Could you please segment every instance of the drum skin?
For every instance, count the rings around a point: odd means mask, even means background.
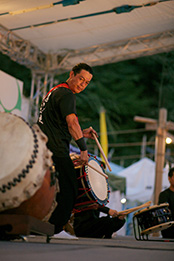
[[[76,170],[78,182],[78,191],[79,189],[78,195],[74,209],[74,212],[84,211],[82,210],[90,209],[94,203],[97,203],[102,206],[106,205],[109,201],[109,186],[108,179],[101,175],[97,172],[89,167],[89,166],[86,165]],[[91,156],[90,155],[88,162],[88,163],[94,167],[99,171],[104,173],[104,171],[103,164],[96,159],[95,157]]]
[[[0,164],[1,168],[0,177],[0,214],[15,214],[32,216],[41,220],[48,221],[49,217],[56,206],[56,194],[59,190],[58,185],[58,181],[56,177],[56,172],[52,160],[52,153],[48,149],[46,145],[48,139],[46,135],[42,132],[37,124],[30,126],[24,119],[13,114],[0,112],[0,137],[1,135],[0,144]]]
[[[49,212],[51,215],[53,206],[53,204],[55,209],[54,201],[56,193],[56,188],[55,184],[51,185],[50,184],[52,183],[50,174],[50,170],[48,169],[44,177],[44,179],[42,185],[33,196],[29,199],[24,201],[19,207],[11,209],[9,209],[0,213],[1,214],[11,214],[28,215],[40,219],[38,220],[43,220],[49,219]]]

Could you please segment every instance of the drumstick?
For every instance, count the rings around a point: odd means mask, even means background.
[[[92,134],[95,140],[100,151],[102,155],[109,170],[112,171],[112,170],[107,159],[101,146],[95,134],[92,132]]]
[[[108,178],[109,177],[105,174],[101,172],[94,167],[89,164],[87,164],[88,166],[97,172],[101,175],[103,175],[107,180]],[[76,169],[83,167],[82,166],[84,165],[79,165],[77,166],[73,167]]]
[[[126,215],[135,211],[141,208],[150,206],[151,202],[152,201],[149,201],[139,206],[125,210],[118,212],[118,216],[121,215]]]
[[[94,167],[91,165],[87,163],[86,165],[87,165],[91,168],[95,170],[97,172],[102,175],[107,179],[108,179],[108,176]],[[70,153],[71,159],[75,158],[73,159],[79,159],[80,157],[80,155],[74,155],[73,152],[71,155]],[[84,165],[78,165],[73,168],[77,169],[80,168]]]
[[[96,168],[89,164],[87,164],[88,166],[97,172],[102,175],[107,179],[108,179],[108,176],[102,172],[96,169]]]

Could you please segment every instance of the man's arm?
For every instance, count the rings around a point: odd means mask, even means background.
[[[68,127],[68,129],[71,135],[74,140],[77,140],[83,137],[83,133],[80,126],[77,118],[75,114],[70,114],[66,116],[66,120]]]
[[[82,138],[82,142],[83,140],[83,133],[80,126],[77,118],[75,114],[71,114],[66,116],[66,120],[68,127],[68,129],[72,137],[75,141],[77,141]],[[86,148],[84,151],[82,147],[82,150],[80,147],[81,152],[80,157],[80,159],[78,160],[80,164],[87,164],[88,162],[88,152]],[[85,141],[84,144],[85,146]]]

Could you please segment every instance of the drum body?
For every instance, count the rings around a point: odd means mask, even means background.
[[[171,213],[168,207],[169,204],[168,204],[164,203],[166,204],[155,205],[139,211],[135,213],[133,219],[134,227],[135,229],[135,220],[137,221],[138,229],[140,234],[143,235],[144,235],[157,232],[167,228],[168,227],[172,225],[172,218]]]
[[[104,167],[102,163],[92,156],[90,156],[88,161],[88,165],[86,165],[80,168],[81,169],[76,169],[78,182],[78,195],[76,203],[74,208],[74,212],[78,212],[89,209],[93,206],[94,203],[98,203],[98,204],[103,206],[107,204],[109,201],[109,186],[108,179],[104,176],[99,173],[100,172],[105,173]],[[95,171],[98,170],[99,172]]]
[[[55,199],[58,188],[57,180],[55,177],[56,173],[51,158],[52,154],[46,147],[47,138],[36,124],[32,127],[25,121],[21,118],[15,115],[7,113],[0,113],[0,134],[1,138],[0,145],[0,159],[1,163],[0,182],[0,214],[18,214],[29,215],[38,218],[38,219],[47,221],[49,218],[56,205]]]

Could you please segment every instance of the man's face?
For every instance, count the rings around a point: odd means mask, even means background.
[[[70,72],[70,80],[68,82],[69,86],[73,93],[79,93],[83,91],[87,86],[90,82],[93,76],[87,71],[82,69],[81,72],[75,75],[73,71]]]
[[[174,186],[174,172],[171,178],[170,176],[169,178],[168,178],[170,183],[173,188]]]

